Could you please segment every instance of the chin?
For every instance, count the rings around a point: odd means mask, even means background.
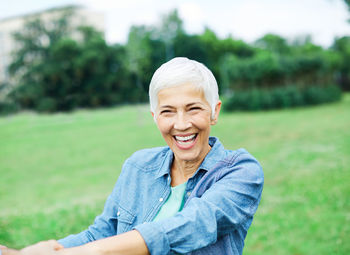
[[[194,160],[198,159],[198,155],[196,155],[193,153],[186,153],[180,152],[182,153],[174,153],[176,158],[177,158],[177,160],[187,161],[191,162],[189,161],[196,161]]]

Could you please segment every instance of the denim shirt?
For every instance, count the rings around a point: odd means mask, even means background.
[[[210,137],[209,142],[211,149],[195,173],[187,182],[184,208],[173,216],[169,218],[156,221],[152,221],[170,194],[171,188],[171,181],[170,170],[174,155],[169,147],[162,147],[142,150],[135,153],[125,161],[120,175],[113,191],[106,201],[103,213],[95,218],[94,224],[84,231],[78,234],[69,236],[58,241],[65,247],[78,246],[96,240],[108,237],[135,229],[142,235],[151,255],[179,254],[206,255],[231,255],[242,254],[244,240],[260,201],[264,179],[262,169],[256,159],[243,149],[239,149],[235,151],[226,150],[217,138]]]

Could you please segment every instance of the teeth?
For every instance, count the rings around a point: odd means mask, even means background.
[[[175,136],[176,140],[183,141],[189,140],[193,139],[196,135],[194,133],[193,135],[185,136]]]

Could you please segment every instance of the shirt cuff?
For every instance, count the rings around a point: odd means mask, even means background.
[[[142,224],[135,227],[134,229],[138,231],[140,233],[144,240],[151,255],[165,255],[170,254],[170,243],[161,225],[157,224],[157,222],[147,222]]]

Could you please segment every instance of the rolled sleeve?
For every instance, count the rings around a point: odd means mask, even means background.
[[[162,228],[161,221],[157,221],[159,222],[147,222],[137,226],[134,229],[138,231],[140,233],[144,240],[151,255],[152,254],[161,254],[165,255],[170,254],[170,244],[166,230]]]
[[[66,248],[74,247],[82,245],[92,241],[93,239],[90,237],[89,236],[88,231],[84,231],[80,233],[75,235],[70,235],[62,239],[58,240],[59,243]]]

